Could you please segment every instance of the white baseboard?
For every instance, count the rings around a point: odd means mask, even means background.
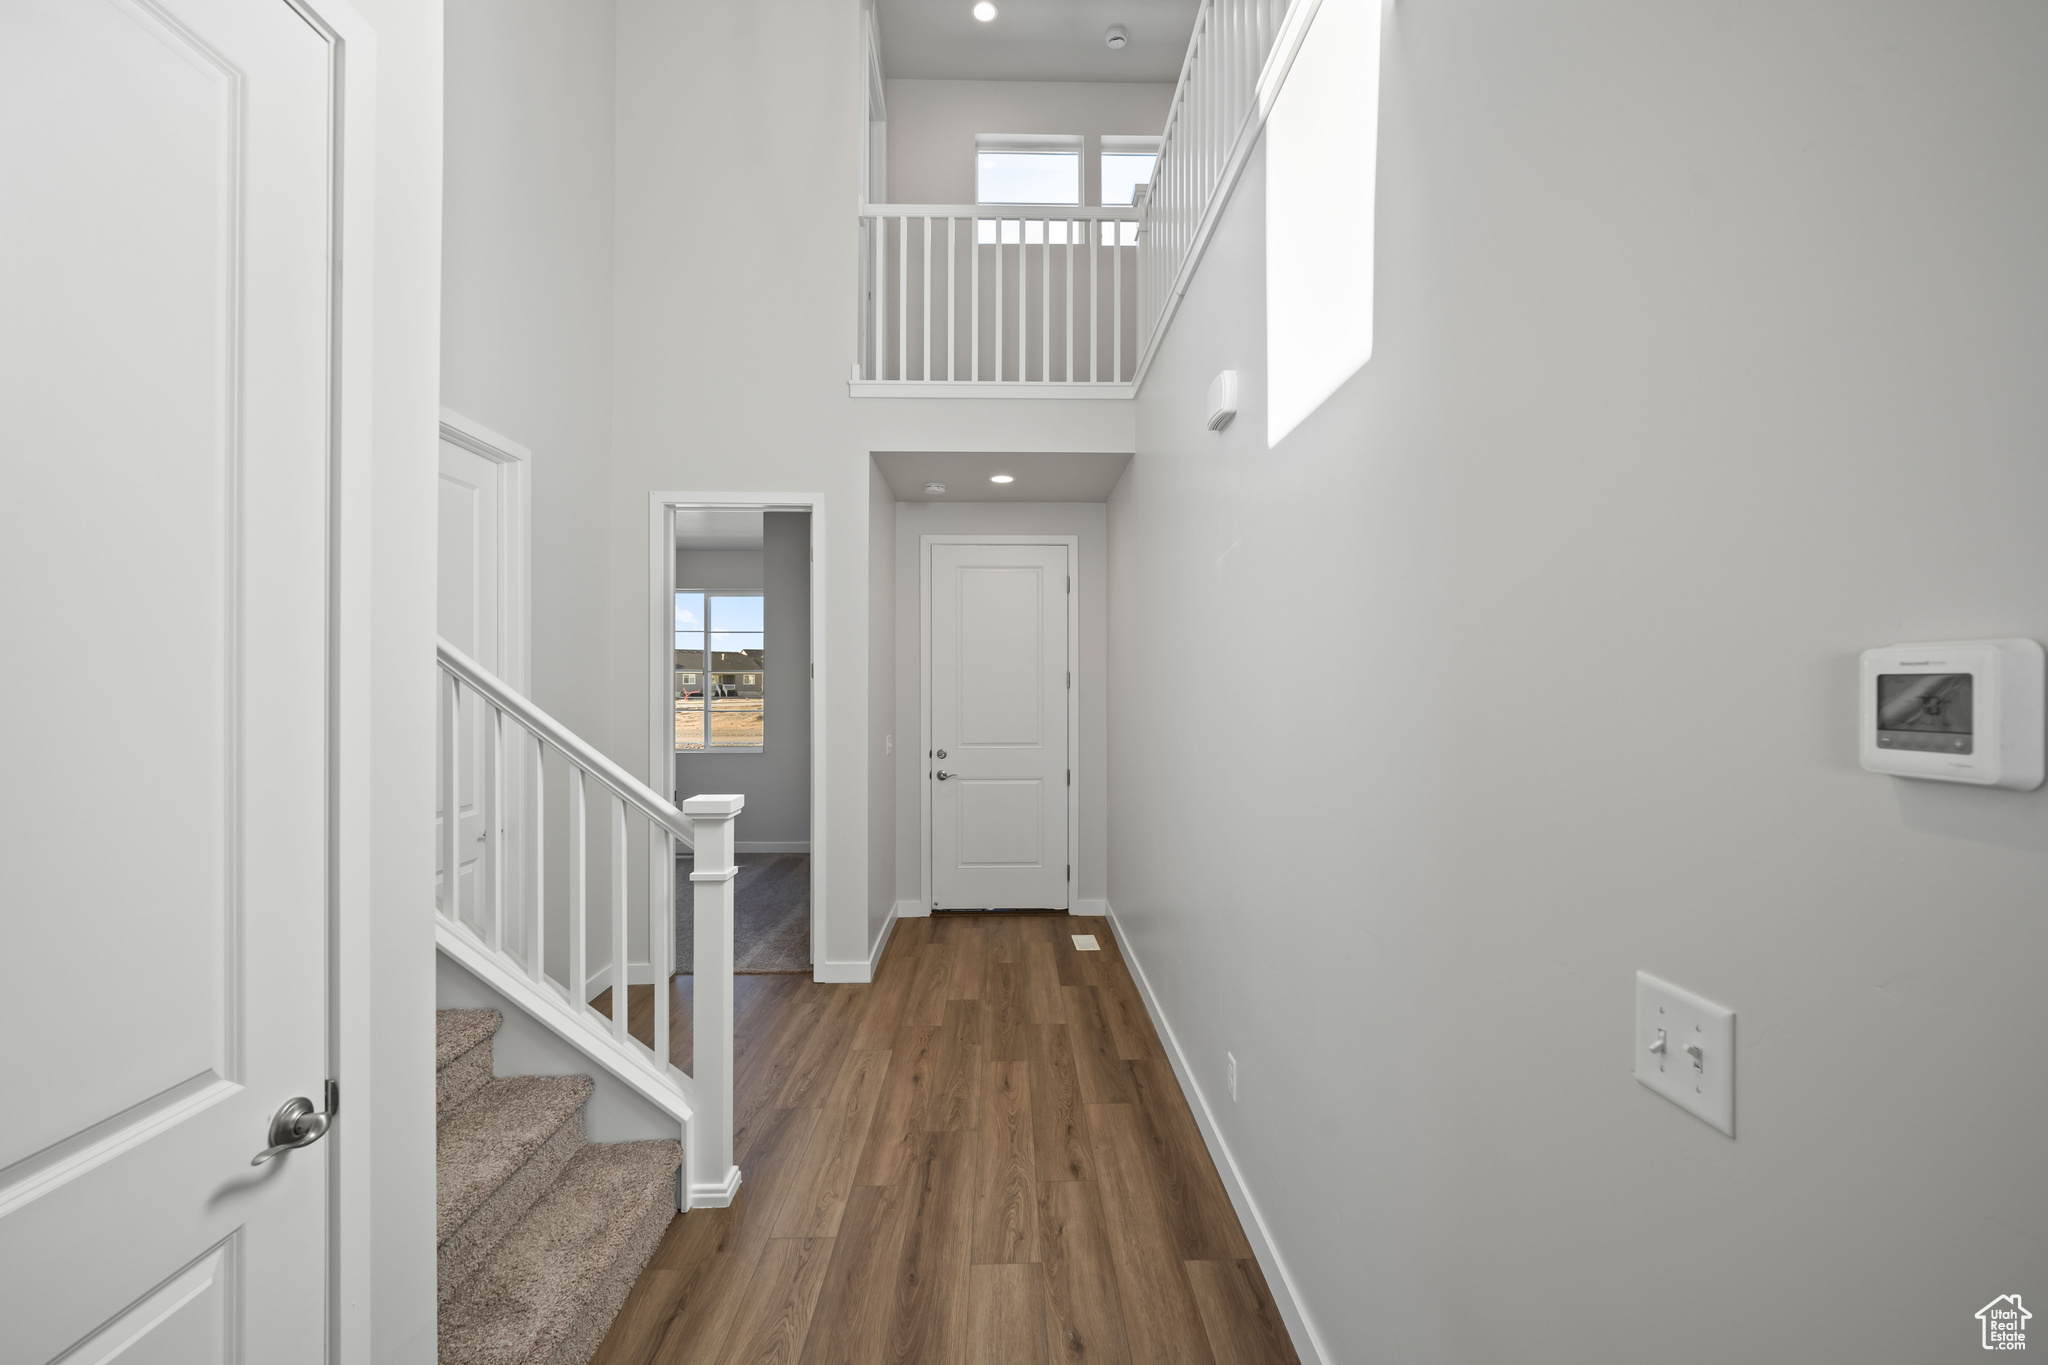
[[[735,1166],[729,1169],[725,1181],[714,1183],[691,1183],[687,1202],[690,1208],[728,1208],[736,1197],[742,1181],[741,1169]]]
[[[1075,913],[1097,913],[1077,908],[1083,905],[1100,905],[1154,1025],[1163,1040],[1175,1075],[1188,1099],[1202,1135],[1304,1365],[1330,1365],[1332,1358],[1306,1315],[1293,1282],[1258,1209],[1249,1194],[1235,1158],[1222,1138],[1212,1111],[1140,965],[1108,901],[1078,901]]]
[[[1071,902],[1071,914],[1079,916],[1098,917],[1106,917],[1110,913],[1107,899],[1078,899]]]
[[[865,984],[873,981],[882,954],[898,919],[903,917],[905,906],[917,906],[918,902],[898,901],[893,906],[872,947],[866,962],[818,962],[814,964],[814,981]]]
[[[921,900],[900,900],[895,903],[894,918],[898,919],[928,917],[932,914],[929,903]]]
[[[811,850],[810,840],[770,841],[736,841],[734,847],[735,853],[801,853],[808,854]]]

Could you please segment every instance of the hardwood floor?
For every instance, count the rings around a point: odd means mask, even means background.
[[[794,975],[736,978],[736,1157],[745,1178],[735,1205],[675,1219],[594,1359],[596,1365],[1297,1365],[1287,1334],[1105,920],[1054,916],[944,916],[899,922],[872,985],[822,985]],[[669,1000],[675,1060],[688,1063],[690,982],[677,978]],[[628,990],[629,1025],[651,1037],[653,987]],[[1094,933],[1100,952],[1076,951],[1069,934]]]

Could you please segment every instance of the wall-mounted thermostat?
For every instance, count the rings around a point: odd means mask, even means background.
[[[2001,639],[1892,646],[1864,652],[1861,663],[1859,716],[1861,764],[1867,770],[1902,776],[2028,790],[2041,786],[2044,774],[2044,650],[2031,639]]]

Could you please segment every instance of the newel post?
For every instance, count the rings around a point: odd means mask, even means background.
[[[733,1162],[734,1094],[734,1030],[733,1015],[735,819],[745,803],[741,795],[698,795],[683,801],[682,809],[693,825],[694,860],[691,874],[694,929],[692,1074],[699,1111],[695,1116],[687,1160],[690,1207],[725,1207],[736,1194],[740,1175]]]

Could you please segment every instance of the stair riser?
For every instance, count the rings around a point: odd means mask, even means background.
[[[548,1356],[545,1365],[587,1365],[600,1345],[640,1275],[676,1214],[672,1189],[657,1189],[639,1218],[599,1292],[591,1300],[555,1351]]]
[[[569,1116],[496,1191],[467,1218],[442,1245],[437,1256],[439,1301],[445,1304],[473,1274],[499,1242],[549,1188],[567,1164],[585,1144],[580,1109]]]
[[[451,1112],[476,1093],[493,1078],[494,1069],[492,1041],[488,1038],[437,1072],[437,1121]]]

